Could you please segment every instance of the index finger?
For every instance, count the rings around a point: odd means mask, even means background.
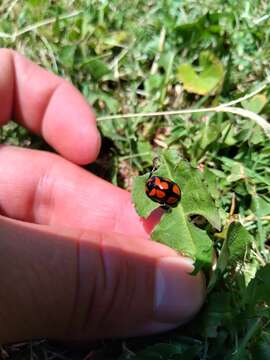
[[[98,154],[100,147],[100,136],[96,127],[96,122],[95,117],[90,107],[78,90],[67,81],[49,72],[33,63],[18,53],[10,49],[0,49],[0,97],[1,101],[0,122],[0,126],[3,125],[12,118],[36,134],[42,135],[44,139],[62,155],[73,162],[80,164],[85,164],[95,160]]]

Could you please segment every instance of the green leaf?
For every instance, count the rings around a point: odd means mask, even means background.
[[[235,263],[236,261],[243,260],[245,255],[252,244],[253,240],[254,240],[252,236],[240,223],[236,222],[235,223],[231,223],[228,230],[227,235],[226,241],[227,243],[229,253],[228,264],[231,265]]]
[[[181,186],[183,195],[182,198],[182,205],[186,216],[194,215],[198,214],[206,218],[212,225],[216,229],[220,230],[221,226],[221,222],[219,214],[215,206],[212,198],[209,193],[207,186],[203,182],[202,174],[196,169],[191,167],[187,162],[181,161],[175,171],[177,180]]]
[[[208,296],[207,303],[204,309],[202,316],[202,330],[205,336],[212,338],[218,337],[218,328],[226,322],[230,322],[232,317],[231,312],[232,311],[231,306],[231,294],[222,290],[218,292],[213,292]]]
[[[142,360],[163,360],[172,359],[172,356],[181,354],[183,351],[181,344],[178,345],[176,344],[159,343],[152,346],[150,346],[144,350],[139,353],[135,358],[135,359]]]
[[[100,79],[105,75],[111,72],[111,71],[105,62],[104,62],[97,57],[92,57],[94,58],[91,58],[85,63],[83,65],[89,72],[93,78],[96,81]]]
[[[235,182],[239,180],[241,180],[247,178],[247,176],[245,172],[245,170],[242,164],[237,162],[235,162],[232,167],[231,170],[231,174],[227,177],[227,181],[230,182]]]
[[[201,134],[200,148],[202,149],[206,149],[208,146],[214,142],[221,136],[219,127],[216,123],[216,119],[214,116],[214,119],[208,119],[206,120],[203,128]]]
[[[263,176],[259,173],[255,171],[251,168],[246,167],[242,162],[235,161],[229,158],[225,157],[220,158],[223,163],[224,163],[224,167],[228,168],[232,174],[226,179],[230,181],[235,181],[239,179],[244,179],[249,177],[255,181],[261,182],[267,185],[268,186],[270,186],[270,181],[267,176]]]
[[[201,53],[199,60],[199,63],[201,71],[200,73],[196,72],[193,66],[187,63],[183,64],[178,67],[177,73],[177,77],[183,84],[186,91],[200,95],[215,94],[219,91],[222,85],[224,77],[224,70],[223,65],[215,55],[210,52],[206,51]]]
[[[150,94],[154,92],[155,92],[161,88],[164,81],[164,76],[160,74],[152,74],[145,80],[144,84],[145,88],[146,92]]]
[[[262,338],[252,349],[252,359],[257,360],[269,360],[270,358],[270,339],[265,337],[266,338]]]
[[[176,151],[170,150],[166,150],[160,156],[160,165],[158,169],[154,174],[157,175],[167,177],[179,184],[182,191],[182,199],[178,206],[163,214],[159,224],[157,225],[152,233],[152,238],[157,241],[172,247],[183,254],[196,260],[197,268],[202,266],[209,267],[211,263],[212,255],[212,244],[211,240],[205,231],[196,227],[195,225],[191,223],[189,217],[192,215],[200,215],[206,218],[215,228],[220,229],[221,223],[218,212],[210,195],[206,186],[203,182],[199,171],[193,168],[187,163],[180,159]],[[144,194],[145,183],[149,175],[145,175],[135,178],[132,196],[135,207],[139,215],[145,218],[149,216],[153,210],[160,206],[152,201]]]
[[[218,199],[220,196],[219,185],[218,183],[219,179],[214,172],[210,168],[206,167],[204,169],[204,176],[205,180],[207,183],[208,190],[211,194],[214,199]]]
[[[149,166],[151,166],[152,162],[152,148],[149,142],[148,141],[140,140],[137,143],[137,147],[138,153],[143,161],[145,163]]]
[[[263,197],[256,195],[258,194],[253,194],[255,195],[252,198],[251,205],[251,209],[256,215],[261,217],[263,216],[270,215],[270,202],[263,198]]]
[[[254,239],[250,234],[241,224],[237,222],[232,222],[229,226],[226,237],[217,261],[216,268],[211,277],[210,281],[208,285],[208,291],[212,290],[215,285],[228,266],[235,265],[237,261],[243,261],[246,253],[251,246]]]
[[[109,112],[114,113],[118,110],[120,105],[116,98],[115,98],[109,93],[99,90],[93,91],[91,92],[88,87],[89,86],[84,86],[83,91],[84,95],[87,99],[92,105],[99,100],[103,101],[105,105]],[[101,126],[105,123],[107,122],[105,121],[104,122],[100,122]],[[106,121],[108,122],[112,122],[113,121]]]
[[[197,260],[196,261],[200,264],[210,264],[210,262],[212,251],[212,243],[206,232],[196,227],[192,224],[188,222],[181,206],[179,204],[177,211],[175,210],[171,211],[171,213],[163,215],[160,222],[159,226],[156,227],[152,234],[152,238],[157,241],[161,242],[177,250],[183,254]]]
[[[255,278],[251,280],[248,286],[246,293],[245,299],[248,306],[251,310],[257,305],[260,303],[264,303],[268,305],[269,307],[270,303],[270,281],[269,283],[270,275],[270,264],[267,264],[267,265],[259,269],[256,273]]]
[[[180,342],[176,344],[172,343],[158,343],[154,345],[148,347],[144,350],[139,352],[135,357],[132,357],[132,359],[137,360],[175,360],[173,359],[190,360],[195,359],[197,354],[200,352],[202,346],[200,342],[195,343],[190,341],[190,343]]]
[[[27,0],[27,3],[31,4],[33,6],[39,6],[43,4],[44,4],[43,0]]]
[[[266,104],[267,102],[267,97],[263,94],[258,94],[256,95],[250,99],[246,100],[241,103],[244,108],[251,111],[255,113],[260,113]]]
[[[147,175],[139,176],[135,177],[133,184],[132,195],[132,200],[135,205],[135,208],[137,212],[141,217],[146,218],[151,214],[153,210],[159,207],[159,204],[156,203],[151,201],[145,194],[145,185],[147,180],[149,176],[149,174],[145,174]]]
[[[67,45],[62,48],[61,49],[59,53],[59,57],[63,65],[64,66],[69,69],[73,69],[72,68],[74,64],[75,53],[77,48],[77,46],[71,45]]]

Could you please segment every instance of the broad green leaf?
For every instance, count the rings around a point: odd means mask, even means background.
[[[200,147],[201,149],[205,149],[211,144],[214,142],[221,136],[219,127],[216,123],[216,119],[215,118],[213,119],[207,119],[202,130],[201,136]]]
[[[186,216],[194,215],[198,214],[206,218],[216,229],[220,230],[221,226],[221,221],[218,212],[210,195],[207,187],[204,183],[202,178],[202,174],[196,169],[191,167],[188,163],[183,161],[179,163],[179,164],[175,171],[176,171],[176,180],[181,184],[182,194],[183,192],[182,201],[182,206],[184,210]]]
[[[190,338],[190,341],[186,343],[183,341],[176,343],[158,343],[154,345],[150,346],[145,349],[141,351],[134,357],[131,359],[138,360],[175,360],[173,359],[190,360],[195,359],[196,354],[198,354],[202,346],[200,342],[192,341]]]
[[[227,239],[226,239],[228,247],[229,253],[228,264],[234,264],[236,261],[243,260],[247,252],[251,246],[253,241],[253,238],[251,234],[239,223],[234,222],[230,224],[227,234]]]
[[[64,66],[69,69],[73,69],[72,68],[74,64],[75,53],[77,48],[77,46],[71,45],[67,45],[60,49],[59,56],[60,60],[63,65]]]
[[[270,202],[265,199],[262,197],[256,194],[252,197],[251,206],[251,210],[258,216],[263,216],[270,215]]]
[[[255,277],[250,282],[247,289],[246,294],[246,302],[249,308],[252,310],[252,308],[260,303],[264,303],[270,306],[270,280],[269,282],[270,276],[270,263],[265,266],[260,268],[256,273]]]
[[[210,265],[212,256],[212,242],[205,231],[198,228],[188,221],[181,205],[179,206],[168,214],[164,214],[161,219],[160,224],[155,229],[152,234],[152,238],[157,241],[164,243],[180,252],[184,255],[188,256],[196,260],[198,266],[204,266],[208,267]]]
[[[264,132],[263,132],[262,128],[257,125],[258,126],[253,127],[251,137],[249,138],[249,142],[255,145],[257,145],[263,142],[265,138]]]
[[[39,6],[45,3],[44,2],[43,0],[27,0],[27,3],[31,4],[33,6]]]
[[[245,172],[245,170],[241,163],[235,162],[232,167],[231,170],[231,174],[227,177],[227,181],[230,182],[234,182],[243,179],[245,179],[247,176]]]
[[[219,179],[210,168],[206,167],[204,169],[204,177],[207,183],[208,191],[210,191],[211,195],[214,199],[218,199],[220,197],[220,193],[218,183]]]
[[[109,113],[116,113],[120,105],[119,104],[115,97],[110,94],[100,90],[90,91],[88,86],[83,86],[83,94],[91,104],[91,105],[95,105],[98,101],[102,101]],[[112,139],[115,140],[119,138],[118,134],[120,129],[125,125],[121,120],[114,119],[114,120],[103,121],[99,122],[99,127],[103,135]]]
[[[109,49],[109,48],[121,45],[123,45],[130,42],[132,38],[131,34],[129,32],[121,30],[118,31],[110,32],[109,32],[107,36],[103,40],[106,45],[105,49]]]
[[[253,190],[252,193],[251,209],[254,213],[256,217],[257,226],[258,230],[256,238],[259,246],[260,246],[260,249],[264,249],[265,245],[265,242],[267,237],[265,229],[262,224],[262,220],[261,217],[270,214],[270,203],[259,196]]]
[[[269,336],[268,334],[268,339],[266,336],[262,337],[262,338],[254,347],[253,346],[251,351],[252,353],[252,359],[257,360],[269,360],[270,358],[270,341]]]
[[[239,223],[233,221],[229,226],[222,248],[217,261],[216,268],[211,277],[208,287],[208,291],[212,290],[216,283],[224,272],[228,266],[235,265],[237,261],[243,261],[246,254],[248,250],[251,246],[253,238],[247,230]]]
[[[91,92],[88,87],[89,86],[84,86],[83,91],[84,95],[87,99],[92,105],[99,100],[101,100],[104,104],[108,110],[109,112],[114,113],[119,109],[119,103],[116,98],[115,98],[109,93],[99,90],[93,91]],[[100,124],[102,124],[107,121],[102,121],[104,122],[100,122]]]
[[[199,63],[201,71],[200,73],[196,72],[194,68],[191,64],[186,63],[179,66],[177,72],[177,78],[184,84],[184,89],[191,93],[195,93],[200,95],[215,94],[218,92],[222,85],[224,77],[224,70],[223,65],[215,55],[210,52],[206,51],[200,54]]]
[[[237,139],[235,137],[235,130],[231,123],[232,122],[225,121],[223,125],[223,129],[221,134],[221,138],[226,140],[224,140],[224,144],[228,145],[226,146],[232,146],[237,143]]]
[[[152,233],[152,238],[157,241],[172,247],[183,254],[188,256],[196,260],[197,268],[202,266],[209,267],[211,263],[212,255],[212,242],[205,231],[196,227],[188,218],[192,215],[200,215],[206,218],[215,228],[220,229],[221,223],[218,212],[210,195],[206,186],[203,182],[199,171],[193,168],[187,163],[180,159],[176,151],[170,150],[166,150],[160,156],[160,165],[158,169],[154,174],[161,176],[167,177],[179,184],[182,191],[182,198],[178,206],[163,214],[159,224],[157,225]],[[135,179],[133,191],[133,201],[139,216],[148,217],[153,210],[157,208],[159,204],[153,202],[144,194],[145,183],[149,175],[144,175]]]
[[[233,173],[231,178],[229,177],[230,181],[235,181],[234,179],[236,179],[239,175],[239,178],[244,178],[249,177],[255,181],[261,182],[267,185],[268,186],[270,186],[270,181],[267,176],[263,176],[252,169],[246,166],[241,162],[235,161],[229,158],[225,157],[221,157],[220,159],[228,169],[232,172],[233,168],[235,172],[236,170],[236,177],[234,178]]]
[[[244,108],[251,111],[255,113],[260,113],[266,104],[267,102],[267,97],[263,94],[258,94],[256,95],[250,99],[246,100],[241,103]]]
[[[167,86],[172,76],[174,59],[175,55],[174,51],[165,51],[161,56],[159,62],[160,66],[164,69],[165,73],[164,81],[160,96],[160,103],[163,104],[166,97],[167,90]]]
[[[164,76],[160,74],[156,73],[158,74],[152,74],[146,79],[144,83],[145,88],[146,92],[150,94],[157,91],[161,89],[162,85],[164,82]]]
[[[151,166],[152,162],[152,148],[149,142],[148,141],[140,140],[137,143],[137,149],[138,153],[143,161],[145,163],[149,166]]]
[[[152,201],[145,195],[145,185],[147,180],[149,176],[149,174],[145,174],[147,175],[139,176],[135,177],[133,184],[132,195],[132,200],[135,205],[135,208],[137,212],[141,217],[146,218],[151,214],[153,210],[159,207],[159,204]]]
[[[183,209],[186,216],[195,215],[195,214],[203,216],[216,228],[220,230],[221,224],[218,212],[214,205],[214,203],[208,191],[207,186],[203,183],[202,174],[196,169],[192,167],[186,162],[180,158],[177,152],[173,150],[168,150],[163,152],[160,158],[161,162],[159,169],[155,174],[166,177],[168,177],[180,185],[182,193],[182,199],[180,204]]]
[[[83,65],[89,72],[93,78],[96,81],[100,79],[105,75],[111,72],[111,71],[105,62],[104,62],[97,57],[92,57],[94,58],[91,58],[85,63]]]
[[[139,353],[134,359],[143,360],[165,360],[172,359],[173,356],[181,354],[183,351],[181,344],[173,344],[159,343],[152,346],[150,346],[144,350]]]
[[[162,54],[160,57],[159,64],[165,71],[166,77],[167,78],[171,75],[173,62],[175,55],[176,54],[172,51],[168,51],[163,53]]]
[[[221,290],[218,292],[213,292],[208,296],[208,300],[203,312],[202,317],[202,331],[204,335],[210,338],[214,338],[218,336],[218,328],[226,322],[229,322],[232,316],[231,313],[231,296],[228,292]]]

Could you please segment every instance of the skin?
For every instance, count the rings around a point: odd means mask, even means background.
[[[149,239],[149,234],[161,215],[160,209],[145,221],[139,218],[132,205],[130,193],[107,182],[86,171],[79,166],[94,161],[98,155],[101,141],[96,125],[94,113],[79,92],[68,82],[46,71],[12,50],[0,49],[0,97],[1,101],[0,126],[6,124],[11,118],[46,140],[59,154],[0,145],[0,271],[2,275],[0,291],[0,343],[4,344],[39,337],[47,337],[61,340],[90,341],[103,338],[134,336],[166,331],[186,322],[198,311],[203,302],[205,290],[202,273],[194,277],[189,274],[193,268],[191,261],[181,256],[171,249]]]

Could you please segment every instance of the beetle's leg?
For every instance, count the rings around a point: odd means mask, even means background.
[[[171,207],[167,205],[165,205],[165,204],[160,207],[164,210],[166,211],[164,212],[169,212],[167,213],[171,212]]]

